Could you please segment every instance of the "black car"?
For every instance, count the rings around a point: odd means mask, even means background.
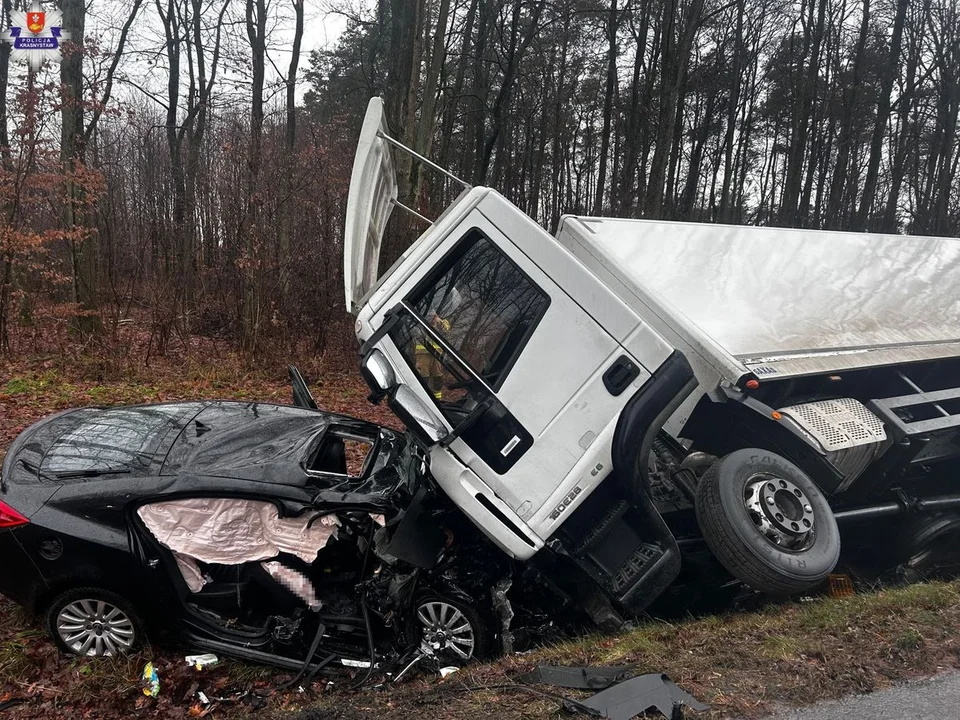
[[[486,549],[458,515],[436,504],[418,445],[402,434],[360,420],[319,411],[294,372],[296,407],[254,402],[185,402],[129,407],[76,409],[50,416],[24,431],[8,449],[0,479],[0,592],[43,618],[53,639],[65,652],[89,656],[114,655],[134,649],[144,638],[173,638],[196,648],[292,668],[318,667],[331,663],[363,667],[432,655],[467,660],[490,647],[489,589],[498,571],[496,560],[482,561]]]

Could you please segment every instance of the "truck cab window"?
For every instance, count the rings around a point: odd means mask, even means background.
[[[460,436],[494,471],[501,474],[509,470],[517,460],[533,443],[532,436],[453,353],[444,348],[425,322],[404,311],[390,332],[390,337],[404,355],[408,364],[416,373],[423,387],[431,394],[438,409],[453,428],[468,426]],[[470,424],[472,414],[474,422]]]
[[[498,389],[549,305],[549,297],[527,277],[512,261],[478,230],[472,230],[454,249],[431,276],[414,291],[408,302],[413,311],[440,336],[447,345],[491,388]],[[432,362],[428,348],[424,345],[417,362],[428,370]]]

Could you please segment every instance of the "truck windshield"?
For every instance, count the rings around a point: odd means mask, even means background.
[[[481,402],[491,394],[481,382],[450,352],[412,315],[405,312],[391,331],[391,338],[404,355],[410,367],[415,371],[423,386],[434,399],[438,408],[451,425],[456,426]]]
[[[413,312],[433,329],[454,352],[493,390],[498,390],[516,359],[549,305],[549,297],[524,274],[509,258],[478,230],[473,229],[461,240],[438,267],[414,292],[407,301]]]

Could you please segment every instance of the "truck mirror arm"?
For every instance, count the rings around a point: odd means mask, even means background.
[[[393,328],[399,320],[403,308],[402,304],[398,304],[385,313],[383,322],[379,328],[362,344],[360,352],[361,357],[366,356],[369,351],[379,343],[381,339],[387,335]]]
[[[455,427],[441,440],[440,445],[445,448],[470,428],[489,410],[493,403],[492,398],[487,397],[474,408],[465,419]]]

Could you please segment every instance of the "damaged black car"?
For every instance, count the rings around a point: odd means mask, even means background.
[[[318,410],[298,373],[293,368],[295,406],[250,402],[184,402],[130,407],[73,409],[44,419],[21,433],[6,455],[0,485],[0,551],[4,560],[0,591],[44,619],[51,637],[64,652],[85,656],[110,656],[134,650],[145,639],[173,639],[192,647],[292,669],[332,664],[372,668],[423,660],[466,661],[500,647],[502,620],[495,607],[509,607],[503,596],[509,586],[510,568],[488,548],[480,533],[432,492],[421,448],[405,435],[366,422]]]

